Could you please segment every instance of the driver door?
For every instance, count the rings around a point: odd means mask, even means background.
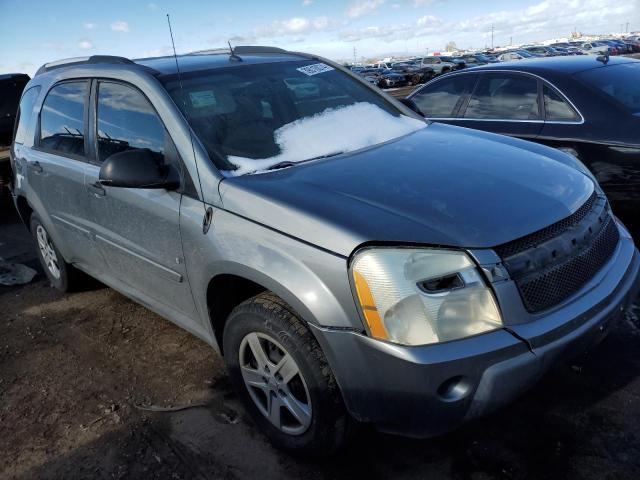
[[[143,93],[132,85],[113,81],[95,81],[92,90],[92,114],[94,158],[85,175],[85,187],[88,191],[92,210],[92,229],[95,233],[96,243],[108,269],[105,273],[128,290],[133,291],[142,302],[162,304],[166,308],[195,319],[195,307],[187,277],[183,254],[179,224],[181,192],[161,189],[124,188],[103,186],[98,183],[100,166],[111,155],[133,149],[148,149],[163,156],[165,162],[172,163],[181,171],[178,155],[171,139],[156,111]]]

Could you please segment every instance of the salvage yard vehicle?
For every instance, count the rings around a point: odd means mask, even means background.
[[[602,55],[606,54],[617,55],[617,50],[603,43],[593,41],[595,42],[587,42],[578,47],[586,54],[593,55]]]
[[[539,45],[535,45],[533,46],[524,46],[523,49],[529,52],[540,56],[549,57],[559,56],[562,54],[556,50],[552,47]]]
[[[2,74],[0,77],[0,188],[9,178],[9,146],[11,142],[15,120],[15,116],[18,109],[18,105],[22,92],[30,77],[25,74]]]
[[[129,60],[121,57],[95,56],[45,64],[27,86],[22,98],[12,151],[13,193],[16,207],[37,243],[39,257],[50,283],[62,291],[72,290],[87,273],[196,335],[222,353],[234,387],[258,426],[280,448],[326,456],[344,444],[360,421],[389,432],[421,437],[442,433],[511,401],[536,382],[551,365],[600,341],[639,292],[640,257],[628,232],[612,212],[600,188],[573,157],[558,150],[512,138],[430,122],[334,62],[315,56],[267,47],[237,47],[232,51]]]
[[[436,55],[419,58],[414,58],[413,60],[420,68],[427,67],[431,67],[436,75],[447,73],[454,70],[459,67],[456,63],[450,62],[444,60],[440,57]]]
[[[445,56],[440,56],[439,58],[444,62],[450,63],[454,65],[453,70],[460,70],[466,68],[466,64],[465,60],[459,57]]]
[[[589,168],[606,193],[615,211],[636,238],[640,238],[640,119],[640,61],[623,57],[603,58],[597,59],[591,56],[544,58],[480,67],[471,72],[456,74],[432,81],[409,96],[423,114],[431,120],[502,134],[533,141],[570,153]]]
[[[431,80],[435,76],[435,72],[433,68],[425,66],[420,66],[417,62],[411,61],[407,61],[405,62],[397,62],[392,64],[392,70],[405,76],[411,85],[417,85]]]

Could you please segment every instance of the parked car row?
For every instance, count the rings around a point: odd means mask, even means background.
[[[606,55],[613,56],[640,52],[640,37],[632,36],[624,39],[600,39],[596,41],[576,41],[558,42],[547,45],[526,45],[516,48],[482,52],[470,52],[451,55],[442,55],[438,54],[422,57],[416,57],[396,62],[380,62],[364,67],[352,67],[352,71],[363,76],[371,83],[383,88],[400,87],[410,85],[417,85],[430,80],[436,76],[472,67],[531,58],[569,56],[594,55]]]

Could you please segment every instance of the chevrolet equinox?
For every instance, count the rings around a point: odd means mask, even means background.
[[[40,261],[52,286],[68,292],[90,275],[193,333],[223,354],[234,387],[257,424],[277,446],[320,456],[335,451],[362,422],[381,430],[416,437],[436,435],[509,402],[537,381],[550,365],[597,343],[633,300],[638,290],[639,257],[628,231],[613,214],[603,192],[577,159],[557,150],[513,138],[430,122],[337,64],[320,57],[268,47],[238,47],[232,51],[204,51],[173,57],[131,59],[109,56],[78,58],[45,64],[29,82],[21,98],[11,154],[12,191],[16,207],[34,237]]]

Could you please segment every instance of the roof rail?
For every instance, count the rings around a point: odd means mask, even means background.
[[[286,50],[277,47],[263,46],[237,46],[233,48],[233,53],[237,55],[240,54],[273,53],[291,53]],[[194,51],[187,54],[189,55],[225,54],[231,54],[230,48],[225,47],[209,49]]]
[[[134,64],[134,62],[129,59],[124,57],[104,55],[92,55],[94,56],[69,58],[47,63],[39,68],[35,75],[36,76],[54,69],[68,66],[88,64]]]

